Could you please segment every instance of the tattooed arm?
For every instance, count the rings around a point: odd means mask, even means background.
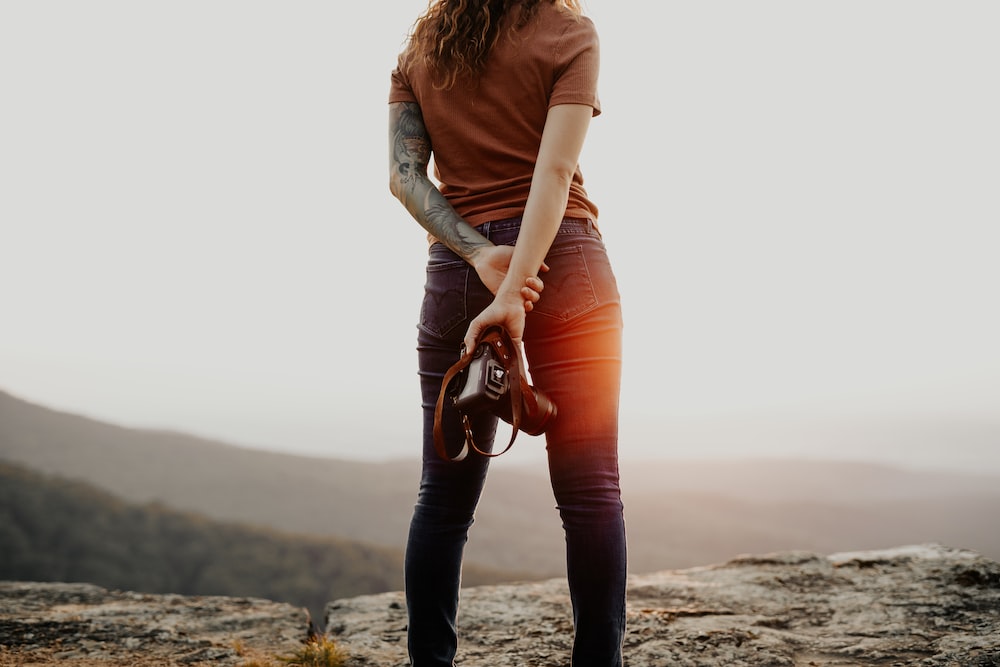
[[[415,103],[403,102],[389,104],[390,190],[422,227],[472,266],[488,289],[495,294],[505,277],[514,249],[510,246],[496,246],[472,227],[458,214],[428,177],[427,170],[431,155],[432,147],[419,106]],[[528,277],[520,289],[526,311],[530,311],[543,287],[542,282],[536,277]]]
[[[459,216],[428,177],[427,170],[431,155],[431,145],[419,106],[415,103],[390,103],[390,189],[420,225],[470,264],[474,265],[476,256],[482,248],[492,246],[491,242],[480,234]]]

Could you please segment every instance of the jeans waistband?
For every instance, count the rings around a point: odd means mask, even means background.
[[[562,220],[558,233],[579,233],[592,234],[599,237],[601,236],[593,220],[588,218],[579,218],[567,217]],[[488,236],[490,232],[497,232],[520,228],[519,227],[523,218],[520,217],[511,218],[487,222],[475,227],[476,230]]]

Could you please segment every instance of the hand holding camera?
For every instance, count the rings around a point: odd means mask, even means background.
[[[498,456],[511,448],[519,429],[533,436],[543,433],[557,413],[556,405],[542,392],[527,383],[520,351],[505,328],[494,325],[483,330],[471,355],[463,348],[463,356],[445,375],[435,411],[434,435],[437,452],[443,459],[457,461],[466,458],[470,448],[485,456]],[[498,454],[484,452],[475,444],[469,416],[485,411],[491,412],[513,427],[512,436],[506,448]],[[457,456],[449,456],[445,450],[441,420],[444,400],[449,400],[461,415],[467,437],[462,450]]]

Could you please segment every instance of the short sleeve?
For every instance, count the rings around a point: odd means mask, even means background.
[[[600,62],[600,51],[598,34],[592,21],[585,16],[576,20],[572,20],[559,42],[555,55],[555,79],[549,102],[549,107],[561,104],[581,104],[593,106],[595,117],[601,113],[598,91],[598,81]]]
[[[404,73],[403,68],[402,57],[400,57],[396,68],[392,71],[391,78],[391,82],[388,103],[402,102],[418,102],[407,77]]]

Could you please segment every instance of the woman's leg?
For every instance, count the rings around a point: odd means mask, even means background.
[[[463,551],[486,476],[488,459],[473,452],[462,462],[445,461],[436,454],[433,439],[434,410],[444,374],[459,358],[461,341],[467,327],[469,308],[476,314],[489,302],[489,295],[465,263],[438,244],[431,251],[425,297],[418,336],[418,354],[423,414],[423,464],[418,498],[411,521],[405,557],[405,587],[409,620],[407,645],[413,667],[452,667],[457,647],[456,619],[458,607]],[[466,436],[455,411],[446,403],[442,422],[448,450],[457,454]],[[489,415],[474,420],[477,446],[489,452],[496,429],[496,419]]]
[[[409,620],[408,643],[412,665],[416,667],[451,667],[457,647],[457,617],[463,553],[478,501],[485,481],[489,459],[472,451],[461,463],[441,460],[434,449],[432,434],[424,437],[432,443],[424,448],[422,473],[418,498],[411,521],[405,557],[405,587]],[[491,444],[487,434],[495,431],[495,419],[492,424],[479,424],[477,428],[477,444],[482,448]],[[461,444],[465,433],[454,423],[447,429],[446,441]],[[433,403],[430,418],[433,422]]]
[[[565,532],[567,553],[567,570],[576,632],[572,663],[574,667],[617,667],[622,665],[622,646],[625,628],[626,543],[618,470],[618,414],[621,365],[621,313],[617,288],[602,244],[592,231],[589,235],[559,235],[547,260],[551,268],[542,301],[530,317],[525,342],[532,381],[555,401],[559,413],[546,434],[551,482]]]

